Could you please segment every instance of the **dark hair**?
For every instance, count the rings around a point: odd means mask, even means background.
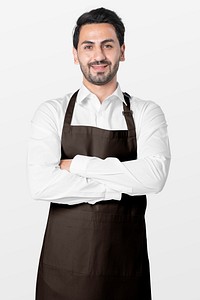
[[[79,40],[79,37],[81,26],[88,24],[93,24],[93,23],[97,24],[102,23],[107,23],[113,25],[115,29],[117,37],[119,41],[120,46],[124,45],[124,38],[125,28],[123,23],[120,17],[113,11],[103,8],[97,8],[83,14],[79,17],[76,23],[73,34],[73,45],[75,49],[77,49]]]

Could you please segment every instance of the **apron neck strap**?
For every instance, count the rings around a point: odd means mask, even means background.
[[[69,102],[66,113],[65,112],[65,117],[64,124],[69,124],[70,126],[72,118],[73,114],[73,112],[76,100],[77,95],[79,90],[77,90],[72,96]]]
[[[135,124],[133,118],[133,112],[134,111],[130,110],[130,100],[131,96],[127,93],[125,92],[123,93],[126,104],[124,103],[123,102],[123,107],[124,111],[122,111],[123,116],[124,115],[128,129],[128,130],[132,130],[133,128],[135,131]]]

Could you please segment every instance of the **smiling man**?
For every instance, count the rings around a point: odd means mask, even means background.
[[[117,74],[120,62],[125,61],[124,25],[116,13],[107,9],[99,8],[83,14],[77,21],[73,36],[73,52],[75,64],[79,64],[83,75],[83,81],[79,90],[64,97],[44,102],[37,110],[33,118],[28,159],[30,186],[33,198],[50,202],[49,216],[39,263],[36,292],[36,300],[151,300],[150,274],[146,238],[145,213],[148,194],[160,192],[166,183],[170,162],[170,153],[166,120],[160,107],[154,102],[141,100],[122,91],[117,80]]]

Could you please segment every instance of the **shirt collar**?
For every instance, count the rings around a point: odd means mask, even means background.
[[[89,91],[83,83],[78,93],[77,98],[77,103],[81,103],[82,102],[86,99],[87,99],[91,98],[94,94]],[[113,93],[112,95],[108,96],[105,100],[110,98],[110,99],[114,98],[118,98],[120,100],[124,103],[126,104],[125,100],[124,99],[123,93],[121,89],[119,84],[117,84],[117,88],[116,89]]]

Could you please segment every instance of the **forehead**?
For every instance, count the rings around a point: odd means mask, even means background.
[[[110,24],[105,23],[102,23],[98,24],[87,24],[82,26],[80,32],[79,38],[79,42],[83,42],[84,40],[95,41],[95,40],[99,41],[107,39],[110,39],[117,40],[117,37],[114,26]]]

